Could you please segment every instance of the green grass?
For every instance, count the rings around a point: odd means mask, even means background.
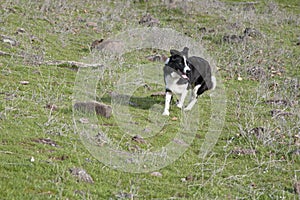
[[[295,137],[299,132],[300,111],[299,104],[300,49],[296,44],[299,40],[299,1],[264,1],[254,4],[254,9],[246,10],[244,1],[197,1],[193,2],[179,1],[174,6],[156,0],[144,2],[110,1],[68,1],[43,3],[27,1],[18,2],[6,1],[0,5],[0,50],[9,53],[9,56],[0,55],[0,187],[1,199],[297,199],[293,186],[295,182],[300,180],[300,162],[299,155],[290,153],[299,148],[300,141]],[[211,152],[204,158],[199,157],[200,151],[211,122],[211,106],[210,92],[205,93],[198,101],[200,120],[192,142],[181,156],[169,165],[163,168],[154,170],[161,173],[162,177],[151,176],[151,172],[143,173],[131,173],[116,169],[97,160],[85,146],[75,125],[83,126],[74,115],[72,105],[74,98],[74,87],[77,74],[76,67],[65,65],[58,66],[45,64],[44,61],[59,60],[81,61],[90,59],[90,45],[95,39],[108,38],[126,29],[144,27],[137,22],[147,12],[161,21],[157,26],[161,28],[171,28],[201,42],[216,64],[215,71],[224,84],[227,104],[225,122],[220,137]],[[132,92],[129,105],[116,105],[123,109],[128,109],[131,119],[124,118],[124,124],[120,124],[120,119],[116,116],[117,110],[110,119],[98,117],[97,122],[120,150],[131,152],[157,151],[174,139],[184,118],[181,112],[172,104],[170,117],[161,117],[164,101],[163,97],[151,97],[152,93],[164,91],[163,79],[157,83],[143,82]],[[169,55],[166,51],[151,49],[128,52],[104,72],[97,84],[97,100],[112,105],[112,98],[109,94],[113,91],[118,91],[118,81],[133,69],[144,65],[155,66],[156,64],[147,60],[147,56],[157,54]],[[223,36],[232,34],[241,35],[247,26],[261,31],[262,37],[252,38],[243,43],[229,44],[222,41]],[[94,180],[93,184],[80,181],[70,173],[70,169],[76,167],[83,168]],[[248,72],[251,67],[258,67],[265,72],[265,76],[258,78]],[[19,45],[13,46],[2,41],[2,34],[17,41]],[[291,113],[292,115],[277,117],[270,114],[273,109]],[[285,100],[293,104],[268,104],[264,102],[274,99]],[[137,133],[143,136],[147,143],[138,143],[131,139]],[[263,127],[263,132],[258,136],[252,131],[258,127]],[[49,139],[54,145],[41,142],[40,139]],[[204,33],[198,30],[202,27],[211,30]],[[25,29],[24,33],[15,34],[19,28]],[[87,22],[95,22],[97,26],[87,26]],[[251,152],[237,154],[237,149]],[[55,105],[57,109],[50,110],[48,105]],[[21,83],[28,80],[28,84]]]

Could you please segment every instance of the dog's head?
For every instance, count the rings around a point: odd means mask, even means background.
[[[184,47],[183,51],[180,52],[176,50],[170,50],[170,52],[171,56],[166,60],[165,64],[175,70],[182,78],[187,79],[188,79],[187,73],[188,74],[191,70],[190,68],[187,60],[188,56],[188,50],[190,50],[186,47]]]

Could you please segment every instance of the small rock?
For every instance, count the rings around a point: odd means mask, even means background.
[[[141,24],[151,27],[158,25],[160,22],[159,20],[153,17],[148,13],[143,16],[142,17],[139,22],[139,24]]]
[[[162,177],[162,174],[159,172],[153,172],[149,175],[157,177]]]
[[[253,37],[253,38],[262,36],[262,34],[257,30],[253,28],[246,28],[244,31],[244,36],[247,37]]]
[[[97,115],[99,115],[103,116],[107,118],[111,117],[112,111],[112,107],[108,105],[95,101],[92,101],[88,102],[78,102],[74,104],[74,109],[83,111],[84,112],[96,112]]]
[[[93,179],[92,178],[84,169],[78,168],[72,168],[71,170],[70,168],[70,173],[74,176],[78,178],[79,181],[83,181],[89,183],[94,183]]]
[[[26,32],[25,29],[21,28],[18,28],[16,32],[16,34],[21,34]]]
[[[242,81],[243,79],[243,78],[239,76],[237,79],[238,81]]]
[[[255,188],[258,186],[253,182],[250,184],[250,187]]]
[[[176,117],[171,118],[172,121],[177,121],[179,119]]]
[[[99,39],[101,40],[97,40],[93,41],[90,47],[91,50],[95,49],[96,47],[97,46],[104,41],[102,40],[104,39]]]
[[[17,46],[18,44],[19,43],[15,40],[7,36],[2,35],[2,40],[4,43],[8,43],[12,46]]]
[[[90,121],[86,118],[81,118],[80,117],[79,122],[83,124],[88,124],[89,122]]]
[[[49,138],[40,138],[36,139],[31,140],[33,141],[41,144],[45,144],[56,147],[60,147],[59,146],[56,142]]]
[[[188,175],[185,179],[188,181],[193,181],[194,179],[194,177],[192,175]]]
[[[168,57],[164,55],[151,55],[146,57],[149,61],[154,62],[165,62],[166,61]]]
[[[243,36],[231,35],[227,35],[223,37],[223,42],[232,43],[239,43],[243,41],[244,39],[244,37]]]
[[[185,178],[181,178],[181,182],[189,182],[194,180],[194,177],[191,175],[186,176]]]
[[[151,129],[150,128],[147,128],[143,129],[143,132],[146,133],[150,133],[151,131]]]
[[[154,92],[156,93],[153,93],[149,96],[153,97],[160,96],[165,96],[165,92]]]
[[[207,31],[206,27],[202,27],[198,29],[200,30],[199,31],[202,33],[208,32]]]
[[[30,40],[32,43],[35,42],[41,42],[41,40],[37,37],[33,35],[30,35]]]
[[[88,22],[85,24],[89,27],[97,27],[98,26],[96,22]]]
[[[86,21],[87,20],[81,17],[79,17],[77,18],[78,22],[85,23]]]
[[[54,104],[48,104],[47,103],[46,108],[49,109],[53,111],[57,111],[58,110],[58,106],[57,106]]]
[[[20,81],[19,83],[23,85],[28,85],[29,83],[29,81]]]
[[[161,59],[160,55],[151,55],[146,57],[149,61],[156,62],[161,61]]]
[[[122,53],[124,49],[124,45],[122,41],[116,40],[102,40],[102,39],[98,41],[94,41],[94,46],[92,43],[94,50],[97,50],[112,53]]]
[[[294,185],[294,192],[300,196],[300,181],[297,181]]]
[[[147,142],[139,135],[137,135],[133,137],[132,140],[139,143],[145,144]]]
[[[148,84],[145,83],[143,86],[144,88],[150,91],[151,89],[152,91],[152,87]]]

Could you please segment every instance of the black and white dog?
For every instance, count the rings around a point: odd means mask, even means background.
[[[166,60],[164,68],[164,79],[166,87],[165,106],[164,110],[163,115],[169,115],[169,111],[172,94],[178,95],[177,107],[182,108],[189,89],[191,89],[191,99],[188,105],[183,109],[186,111],[191,110],[194,105],[197,101],[198,96],[207,90],[215,89],[216,85],[216,78],[212,74],[211,68],[208,62],[202,58],[194,56],[188,58],[188,52],[189,48],[185,47],[182,52],[175,50],[170,50],[171,56]]]

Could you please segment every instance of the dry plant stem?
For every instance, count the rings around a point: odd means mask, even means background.
[[[74,66],[79,68],[94,67],[100,67],[103,65],[101,64],[96,63],[94,64],[89,64],[81,62],[75,61],[54,60],[52,61],[46,61],[35,63],[38,65],[54,65],[59,66],[63,65]],[[13,56],[17,57],[24,58],[23,56],[9,53],[8,52],[0,51],[0,56]]]

